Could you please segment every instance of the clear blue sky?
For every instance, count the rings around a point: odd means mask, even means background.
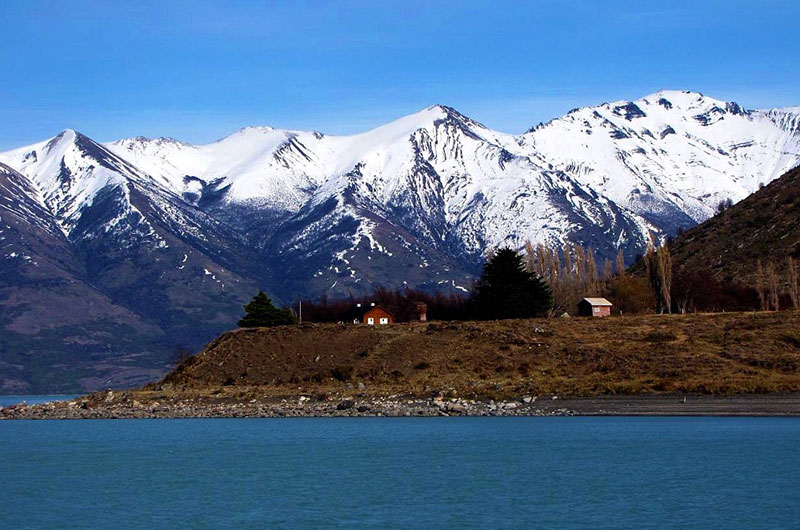
[[[0,150],[47,138],[66,128],[75,128],[102,142],[132,135],[170,136],[193,142],[213,141],[245,125],[314,129],[329,133],[356,133],[437,102],[447,104],[492,127],[515,133],[579,106],[639,97],[662,88],[690,89],[750,107],[800,105],[800,37],[797,30],[800,2],[760,0],[628,2],[593,1],[363,1],[208,2],[198,1],[5,1],[0,4],[3,27],[0,59]]]

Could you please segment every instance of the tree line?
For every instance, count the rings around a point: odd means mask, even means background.
[[[692,270],[673,263],[668,241],[658,244],[652,236],[645,253],[638,257],[632,267],[626,268],[622,252],[618,253],[614,262],[606,258],[601,267],[597,266],[594,251],[589,247],[568,243],[558,250],[540,245],[527,244],[525,248],[528,268],[547,279],[553,291],[555,311],[572,312],[580,299],[587,296],[602,296],[614,303],[614,313],[670,313],[773,310],[792,307],[800,310],[800,297],[798,283],[798,266],[791,256],[787,257],[786,272],[782,276],[772,261],[763,266],[757,261],[755,283],[727,281],[714,278],[710,270]]]
[[[460,293],[453,291],[432,293],[416,289],[389,289],[377,286],[370,295],[333,300],[323,297],[319,301],[305,300],[296,305],[298,309],[302,305],[303,319],[316,322],[340,322],[344,314],[358,303],[367,308],[370,303],[376,303],[392,313],[396,321],[403,322],[418,319],[418,303],[426,304],[428,318],[432,320],[478,320],[512,318],[523,318],[549,315],[552,309],[552,294],[546,281],[528,269],[521,254],[509,248],[502,248],[490,254],[481,275],[468,292]]]
[[[276,308],[267,295],[261,292],[245,307],[245,316],[238,322],[241,327],[284,325],[298,323],[302,307],[302,320],[312,322],[341,322],[345,313],[360,303],[364,308],[375,302],[390,312],[399,323],[418,319],[418,304],[425,303],[430,320],[477,320],[538,317],[575,313],[579,301],[585,297],[605,297],[611,301],[616,314],[706,312],[756,310],[776,310],[789,307],[800,309],[797,263],[791,257],[787,258],[786,278],[781,279],[773,262],[757,263],[755,286],[714,279],[709,272],[675,268],[667,242],[658,245],[652,236],[645,254],[638,257],[632,269],[627,269],[622,252],[618,252],[614,260],[606,259],[598,266],[594,249],[571,243],[555,248],[527,243],[521,253],[506,247],[489,253],[481,275],[468,292],[429,292],[416,289],[389,289],[377,286],[370,295],[332,300],[325,296],[318,300],[305,300],[287,308]]]
[[[758,296],[759,308],[764,311],[772,310],[777,311],[790,305],[795,310],[800,309],[800,287],[798,283],[798,274],[797,265],[792,256],[787,256],[785,279],[782,280],[775,265],[770,259],[764,267],[761,260],[757,260],[756,273],[756,291]],[[781,289],[785,284],[786,290]]]
[[[258,327],[291,324],[299,321],[302,311],[302,320],[310,322],[342,322],[345,314],[358,304],[365,308],[374,302],[391,313],[398,322],[410,321],[418,319],[418,304],[426,304],[428,318],[435,320],[479,320],[546,316],[551,313],[553,297],[549,286],[545,280],[527,268],[521,254],[509,248],[502,248],[491,254],[484,267],[480,278],[474,283],[469,293],[441,292],[432,293],[415,289],[389,289],[377,286],[370,295],[332,300],[325,296],[318,300],[303,300],[289,308],[277,309],[267,295],[261,292],[245,307],[245,315],[239,322],[239,327]]]

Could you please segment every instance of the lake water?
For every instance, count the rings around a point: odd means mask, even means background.
[[[800,419],[786,418],[394,418],[36,421],[0,422],[0,528],[187,528],[415,528],[797,528],[800,524]]]
[[[59,394],[55,395],[0,395],[0,407],[3,407],[24,402],[29,405],[34,404],[38,404],[57,401],[64,401],[71,400],[79,396],[77,395],[66,395]]]

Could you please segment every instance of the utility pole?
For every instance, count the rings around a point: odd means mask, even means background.
[[[302,323],[302,301],[300,301],[299,304],[299,323],[303,324]]]

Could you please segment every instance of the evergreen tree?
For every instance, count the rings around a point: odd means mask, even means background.
[[[241,327],[266,327],[295,324],[296,320],[293,314],[287,310],[276,308],[268,296],[260,290],[250,303],[244,306],[245,316],[237,323]]]
[[[471,314],[478,319],[494,319],[527,318],[547,315],[552,308],[553,300],[551,290],[545,281],[536,274],[526,269],[523,257],[512,249],[504,248],[495,252],[489,259],[484,268],[481,278],[475,284],[470,301]]]

